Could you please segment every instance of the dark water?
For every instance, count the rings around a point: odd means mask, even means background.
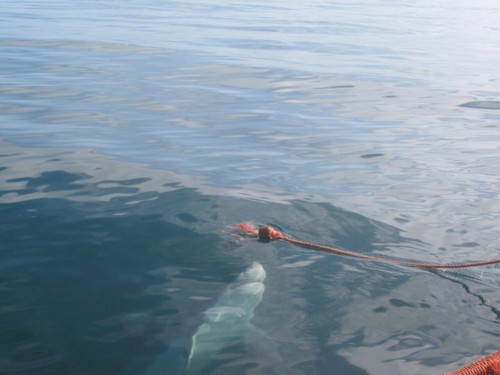
[[[440,374],[499,349],[499,269],[492,267],[456,272],[435,272],[361,261],[297,248],[281,242],[262,243],[234,235],[230,226],[241,221],[274,224],[295,238],[343,247],[356,252],[428,262],[460,262],[498,258],[500,231],[500,100],[498,88],[500,81],[500,9],[494,1],[467,3],[421,1],[408,5],[389,2],[285,2],[280,0],[263,2],[63,2],[3,1],[0,11],[0,301],[0,374],[178,374],[203,313],[236,276],[256,259],[267,269],[266,290],[252,322],[258,329],[228,342],[227,349],[207,361],[204,374]]]

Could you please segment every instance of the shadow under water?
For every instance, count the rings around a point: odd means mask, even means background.
[[[396,228],[322,202],[294,200],[282,204],[207,193],[190,187],[171,176],[102,157],[97,168],[80,153],[78,165],[70,163],[73,151],[58,159],[53,150],[18,149],[3,154],[0,199],[0,299],[0,358],[3,374],[142,374],[170,348],[177,349],[171,363],[165,363],[165,374],[182,368],[190,347],[190,338],[203,321],[202,313],[211,307],[235,276],[257,260],[267,272],[263,300],[256,308],[251,322],[258,330],[231,341],[214,361],[208,361],[203,373],[230,374],[237,372],[248,374],[322,374],[334,372],[341,374],[423,373],[448,370],[450,365],[473,353],[480,354],[494,343],[498,312],[495,308],[497,287],[484,288],[481,276],[449,278],[419,269],[361,261],[292,246],[281,242],[265,243],[236,235],[230,227],[237,222],[270,223],[284,230],[287,235],[305,240],[334,245],[358,252],[422,260],[429,256],[428,245],[406,237]],[[28,169],[35,157],[42,167],[36,170]]]

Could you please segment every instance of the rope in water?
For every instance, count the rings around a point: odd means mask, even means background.
[[[299,246],[323,251],[332,252],[339,255],[372,261],[396,264],[412,267],[417,267],[431,269],[451,269],[475,267],[496,264],[500,264],[500,259],[463,263],[441,264],[415,262],[367,255],[356,253],[338,248],[294,239],[286,236],[281,232],[268,225],[264,225],[257,229],[250,224],[246,223],[239,223],[234,226],[239,232],[248,236],[256,237],[260,240],[265,241],[282,240],[293,244]]]
[[[262,226],[258,229],[247,223],[235,224],[235,228],[241,233],[248,236],[256,237],[260,240],[265,241],[282,240],[302,247],[331,252],[340,255],[358,258],[366,260],[398,264],[406,266],[433,269],[446,269],[475,267],[500,263],[500,259],[464,263],[446,264],[439,264],[414,262],[396,259],[384,258],[356,253],[329,246],[293,239],[284,235],[284,234],[270,226],[266,225]],[[497,351],[452,373],[447,373],[443,375],[500,375],[500,351]]]

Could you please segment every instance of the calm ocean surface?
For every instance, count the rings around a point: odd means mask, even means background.
[[[500,267],[484,267],[457,272],[424,270],[356,260],[299,248],[283,242],[263,243],[235,235],[230,227],[237,222],[272,223],[294,238],[342,247],[359,253],[436,263],[462,262],[500,258],[500,6],[498,1],[339,1],[89,1],[84,2],[2,0],[0,12],[0,374],[113,375],[181,375],[194,332],[203,323],[203,311],[217,305],[218,297],[239,273],[258,260],[268,272],[262,300],[253,313],[253,328],[229,339],[222,350],[207,359],[202,374],[255,374],[426,375],[451,371],[500,348]]]

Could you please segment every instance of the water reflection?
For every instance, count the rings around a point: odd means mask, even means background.
[[[3,136],[12,142],[32,146],[69,146],[94,150],[187,177],[212,187],[226,189],[229,194],[275,202],[296,199],[327,200],[348,209],[401,228],[409,235],[440,248],[457,250],[455,243],[477,242],[477,258],[490,254],[499,235],[496,229],[496,205],[498,164],[495,157],[498,120],[493,101],[487,91],[473,99],[467,90],[435,89],[416,84],[403,85],[384,81],[267,67],[249,67],[225,61],[215,61],[183,51],[104,41],[81,42],[4,39],[3,43],[13,63],[12,70],[0,92],[3,99]]]
[[[396,228],[327,204],[294,199],[285,204],[248,200],[217,194],[200,193],[205,187],[190,188],[188,179],[126,163],[82,150],[19,148],[4,143],[1,206],[2,268],[1,355],[6,373],[40,372],[72,374],[81,372],[143,374],[157,356],[170,350],[175,354],[168,360],[180,367],[193,330],[200,325],[202,311],[207,309],[236,274],[257,259],[267,270],[266,293],[252,320],[259,333],[231,346],[220,361],[209,364],[210,372],[233,373],[255,364],[254,373],[325,373],[333,366],[343,373],[358,374],[398,371],[413,374],[449,370],[451,365],[471,353],[481,354],[495,340],[483,332],[494,332],[499,313],[495,310],[497,286],[489,284],[485,274],[438,274],[386,264],[375,264],[297,248],[285,243],[264,243],[241,239],[236,246],[226,246],[228,225],[243,220],[258,223],[274,223],[291,236],[344,247],[359,252],[417,258],[429,251],[428,244],[407,238]]]
[[[474,102],[469,102],[461,104],[460,106],[462,107],[469,108],[473,108],[489,110],[496,110],[500,109],[500,102],[496,101],[472,101]]]
[[[255,322],[267,338],[265,348],[238,341],[223,361],[211,364],[213,373],[331,373],[425,373],[449,370],[463,358],[481,354],[497,345],[498,285],[495,269],[462,274],[435,273],[320,254],[281,243],[262,244],[227,233],[234,222],[275,223],[291,236],[361,252],[429,262],[461,261],[491,258],[499,241],[498,76],[497,4],[423,2],[418,4],[316,2],[312,4],[252,1],[246,4],[211,2],[143,2],[134,4],[98,3],[84,9],[61,3],[42,4],[5,0],[0,15],[3,32],[0,95],[0,256],[2,307],[0,311],[0,361],[6,373],[142,374],[156,356],[169,348],[180,348],[174,360],[178,361],[203,312],[230,281],[253,260],[259,260],[269,272],[265,299],[256,311]]]

